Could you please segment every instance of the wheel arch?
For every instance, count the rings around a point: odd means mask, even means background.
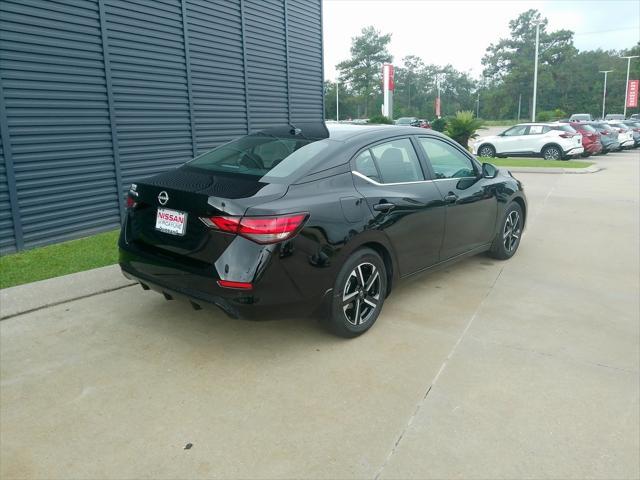
[[[388,247],[377,241],[369,241],[361,244],[358,248],[369,248],[377,252],[382,258],[385,265],[387,281],[387,288],[386,297],[390,294],[392,287],[396,280],[397,270],[395,266],[394,260]]]
[[[517,196],[513,198],[513,201],[519,205],[522,211],[523,216],[522,225],[523,229],[525,228],[527,219],[527,208],[526,203],[523,198]]]

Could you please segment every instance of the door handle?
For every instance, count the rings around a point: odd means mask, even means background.
[[[378,203],[373,206],[374,211],[386,212],[390,211],[395,208],[396,205],[392,203]]]
[[[450,192],[444,197],[444,201],[447,203],[454,203],[459,199],[458,195],[455,194],[451,192]]]

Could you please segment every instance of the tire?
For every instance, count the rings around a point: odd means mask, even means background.
[[[581,155],[582,158],[587,158],[591,156],[591,153],[583,152]]]
[[[598,154],[601,155],[606,155],[610,152],[607,150],[603,150]]]
[[[387,276],[384,261],[377,252],[368,248],[363,248],[352,254],[342,267],[336,278],[329,314],[323,321],[324,326],[333,333],[343,338],[353,338],[362,334],[372,327],[381,312],[387,291]]]
[[[491,158],[495,157],[496,153],[496,152],[495,148],[491,145],[487,144],[481,146],[478,150],[478,156],[481,157],[487,157]]]
[[[554,145],[545,146],[542,150],[542,155],[545,160],[563,160],[563,154],[562,150],[558,147]]]
[[[488,254],[495,259],[505,260],[511,258],[516,252],[519,246],[522,234],[522,228],[524,219],[522,209],[518,203],[512,202],[507,208],[501,221],[500,226]],[[515,223],[515,229],[512,227]]]

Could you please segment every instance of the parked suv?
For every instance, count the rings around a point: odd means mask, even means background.
[[[591,115],[592,114],[588,114],[583,113],[579,114],[572,114],[570,118],[569,117],[569,121],[592,121],[593,119]]]
[[[623,124],[632,130],[634,142],[635,142],[634,147],[635,148],[637,148],[640,144],[640,120],[627,120],[621,123],[623,123]]]
[[[603,146],[600,139],[600,133],[592,126],[586,123],[578,121],[569,122],[569,125],[582,135],[582,143],[584,150],[581,156],[585,157],[601,153]]]
[[[618,130],[618,139],[620,143],[621,148],[626,149],[632,148],[636,145],[633,136],[633,131],[626,125],[619,121],[609,121],[608,124],[614,129]]]
[[[514,126],[498,135],[480,138],[476,141],[473,152],[482,157],[525,156],[539,156],[551,160],[564,160],[583,153],[582,136],[568,124],[525,123]]]
[[[618,132],[612,128],[609,124],[602,122],[591,122],[589,123],[600,135],[600,140],[603,147],[602,154],[606,154],[611,151],[617,151],[621,149],[620,144],[618,140]]]
[[[640,114],[632,114],[629,118],[629,120],[631,120],[640,121]]]
[[[607,121],[614,120],[625,120],[625,116],[622,114],[607,114],[605,117],[606,122]]]

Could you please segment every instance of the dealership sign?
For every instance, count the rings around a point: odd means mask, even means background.
[[[627,87],[627,100],[626,107],[638,107],[638,92],[639,88],[640,80],[629,80]]]

